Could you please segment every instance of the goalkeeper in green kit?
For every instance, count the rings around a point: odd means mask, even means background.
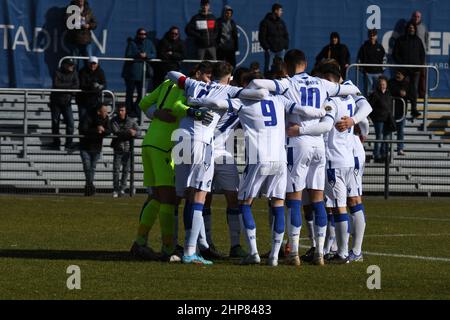
[[[172,132],[178,128],[180,119],[189,116],[208,124],[213,119],[213,115],[206,109],[195,109],[185,105],[186,101],[183,90],[168,79],[157,88],[142,99],[139,105],[142,110],[152,121],[142,144],[142,159],[144,170],[144,185],[149,191],[149,196],[142,209],[137,236],[131,249],[131,254],[136,258],[142,260],[161,260],[172,262],[177,262],[181,259],[174,254],[175,245],[174,241],[175,225],[175,215],[176,201],[174,164],[170,154],[175,143],[171,139]],[[162,255],[157,254],[152,248],[147,245],[148,235],[158,216],[160,220],[162,245]]]

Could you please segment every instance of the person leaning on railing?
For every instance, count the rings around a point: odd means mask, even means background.
[[[95,196],[96,190],[94,183],[95,172],[97,163],[100,158],[103,144],[103,139],[109,132],[110,128],[108,114],[108,106],[99,103],[96,113],[89,114],[80,125],[79,131],[84,137],[80,139],[80,154],[82,161],[86,182],[84,196]]]
[[[95,114],[96,108],[100,102],[102,90],[106,89],[106,80],[104,71],[99,65],[98,57],[89,57],[88,65],[79,71],[80,89],[84,91],[77,95],[76,100],[78,106],[79,122],[79,126],[89,114]]]
[[[413,65],[425,65],[425,50],[421,39],[416,35],[417,31],[416,25],[410,22],[407,26],[405,35],[397,39],[394,45],[393,54],[394,61],[398,64]],[[421,114],[417,109],[417,101],[420,72],[420,68],[404,68],[406,75],[409,79],[410,86],[409,91],[411,95],[411,114],[412,118],[418,118]]]
[[[385,125],[389,119],[390,113],[392,109],[393,101],[392,97],[390,93],[387,89],[387,78],[383,76],[379,76],[377,88],[369,97],[368,100],[374,110],[369,115],[374,125],[376,137],[377,140],[386,140],[391,138],[391,133],[385,130]],[[387,149],[384,143],[376,142],[373,153],[374,161],[380,163],[384,161],[387,154]]]
[[[406,101],[411,99],[409,92],[409,83],[405,77],[404,72],[400,69],[395,71],[395,76],[389,80],[388,84],[388,88],[391,93],[393,97],[398,97],[404,99],[406,104]],[[399,100],[395,102],[397,102],[395,106],[394,115],[396,121],[397,127],[397,140],[401,141],[404,140],[404,128],[406,119],[405,118],[405,112],[404,108],[407,107],[402,105]],[[405,155],[404,148],[404,142],[397,143],[397,151],[398,155]]]
[[[154,59],[156,56],[156,50],[152,41],[147,38],[147,31],[143,28],[138,28],[135,38],[128,38],[128,42],[126,50],[125,57],[135,59],[134,61],[126,61],[123,66],[122,77],[124,78],[126,87],[126,102],[127,112],[130,117],[140,118],[141,112],[138,104],[142,98],[143,80],[144,76],[143,71],[144,64],[146,59]],[[153,69],[147,62],[145,79],[149,79],[153,78]],[[132,101],[135,89],[137,92],[137,97],[136,101]]]
[[[72,93],[68,92],[52,92],[50,96],[50,101],[49,106],[51,110],[52,134],[55,135],[59,135],[60,119],[61,115],[63,116],[66,127],[66,135],[74,135],[74,121],[72,107],[71,105]],[[53,89],[79,89],[79,81],[77,72],[75,70],[75,66],[74,61],[65,59],[60,69],[56,71],[53,81]],[[50,146],[51,149],[59,150],[61,142],[59,138],[53,138],[53,142]],[[65,143],[65,148],[70,150],[74,148],[73,140],[71,137],[67,137]]]

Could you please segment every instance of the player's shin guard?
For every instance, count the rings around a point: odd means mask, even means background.
[[[359,255],[361,253],[362,245],[363,240],[365,231],[366,224],[363,204],[358,204],[358,205],[350,208],[350,212],[353,219],[353,243],[352,250],[355,255]]]
[[[334,245],[336,239],[335,226],[334,218],[333,214],[327,214],[328,220],[327,235],[325,244],[324,249],[324,254],[327,254],[331,252],[332,251],[333,243]]]
[[[230,241],[231,248],[235,246],[240,245],[240,238],[241,228],[239,218],[239,209],[237,208],[227,208],[227,219],[229,231]]]
[[[342,213],[340,214],[334,214],[335,227],[337,244],[338,246],[338,253],[340,257],[345,258],[348,256],[348,252],[349,230],[349,217],[347,213]]]
[[[291,246],[291,254],[298,254],[299,241],[301,228],[302,224],[301,209],[302,202],[299,200],[287,200],[286,205],[288,209],[288,217],[289,221],[288,226],[288,232],[289,242]]]
[[[272,213],[274,217],[274,221],[272,231],[272,249],[270,254],[270,258],[274,258],[278,259],[278,255],[283,241],[285,225],[284,208],[284,206],[280,207],[273,207],[272,209]]]
[[[250,251],[250,255],[254,255],[254,254],[258,253],[256,241],[256,227],[251,211],[251,205],[240,205],[240,213],[239,217],[241,222],[242,227],[245,232],[245,237]]]
[[[184,255],[189,256],[193,255],[195,253],[196,247],[199,232],[199,226],[198,217],[195,225],[197,229],[195,231],[193,230],[194,224],[194,216],[193,205],[186,201],[186,202],[183,214],[185,231],[185,238]],[[201,222],[203,219],[201,215],[203,207],[201,209],[200,214]]]
[[[173,253],[175,248],[173,243],[175,228],[175,221],[174,214],[175,206],[171,204],[160,204],[159,216],[161,229],[162,243],[162,252],[169,255]]]
[[[173,243],[174,241],[174,246],[178,245],[178,241],[179,225],[179,206],[177,205],[174,210],[174,221],[175,227],[174,232]]]
[[[140,223],[136,240],[136,243],[142,246],[146,245],[148,237],[149,232],[153,226],[158,215],[158,213],[160,208],[160,204],[157,200],[153,199],[147,203],[143,208],[141,212],[140,219]]]
[[[311,242],[311,247],[316,247],[316,243],[314,233],[314,217],[311,206],[307,206],[309,207],[304,207],[304,214],[308,231],[308,236]]]
[[[207,243],[210,245],[214,242],[212,242],[212,237],[211,230],[212,232],[211,208],[204,208],[203,211],[204,226],[205,230],[206,238]]]
[[[315,221],[314,226],[314,230],[316,245],[316,252],[319,254],[323,254],[326,233],[327,221],[327,215],[324,202],[320,200],[320,202],[311,203],[314,211],[314,217]]]

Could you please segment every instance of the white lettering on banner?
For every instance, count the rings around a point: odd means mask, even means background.
[[[67,51],[69,51],[65,45],[65,37],[66,31],[59,33],[57,29],[47,30],[41,27],[36,27],[31,30],[31,37],[29,38],[24,26],[4,25],[0,24],[0,32],[3,31],[3,50],[17,50],[22,46],[28,52],[42,53],[51,49],[54,53],[58,52],[59,48],[58,44],[61,43],[62,47]],[[93,44],[100,50],[101,54],[106,54],[107,48],[108,30],[104,29],[102,32],[102,37],[98,38],[91,30]]]
[[[429,46],[429,50],[427,51],[427,55],[432,56],[449,56],[450,36],[450,32],[429,32],[429,40],[430,38]],[[386,52],[392,55],[392,47],[390,47],[390,42],[394,32],[392,30],[385,33],[382,38],[382,44]]]
[[[15,50],[18,45],[22,45],[25,46],[26,51],[29,52],[30,50],[29,43],[26,35],[25,30],[23,26],[20,26],[17,31],[15,36],[12,48],[12,50]],[[22,39],[22,40],[19,41],[19,38],[21,35]]]
[[[97,46],[102,54],[105,54],[106,52],[107,36],[108,32],[107,30],[103,30],[103,41],[101,45],[99,41],[93,32],[91,30],[92,39],[93,41]]]
[[[367,14],[371,14],[367,19],[366,23],[367,29],[381,29],[381,10],[379,6],[377,5],[371,5],[367,8],[366,12]]]
[[[252,31],[252,42],[260,41],[259,40],[259,31]]]
[[[252,47],[251,51],[253,53],[251,54],[256,53],[264,52],[264,51],[260,44],[259,39],[259,31],[252,31]]]
[[[8,49],[8,29],[13,29],[15,28],[14,25],[1,25],[0,23],[0,29],[4,29],[4,35],[3,48],[4,50]]]
[[[429,48],[427,53],[430,55],[440,55],[441,53],[441,33],[439,32],[429,32]]]
[[[36,52],[41,53],[48,49],[51,43],[51,39],[50,35],[47,30],[37,27],[34,32],[33,47],[33,51]],[[43,42],[43,35],[45,38],[45,42]]]

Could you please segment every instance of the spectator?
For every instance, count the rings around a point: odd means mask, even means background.
[[[180,61],[185,60],[185,46],[183,42],[180,37],[180,31],[178,27],[172,26],[169,30],[164,36],[161,40],[158,45],[158,58],[164,61],[159,66],[158,78],[155,82],[155,86],[156,86],[162,83],[165,76],[169,71],[180,71]]]
[[[112,139],[111,146],[114,150],[113,171],[113,185],[114,189],[113,193],[113,197],[116,198],[125,194],[125,190],[127,185],[128,175],[130,169],[131,151],[131,140],[140,136],[140,129],[135,120],[127,116],[127,112],[125,104],[118,107],[118,114],[110,121],[111,129],[111,133],[118,137]],[[122,168],[122,175],[120,180],[120,176],[121,166]]]
[[[246,73],[250,72],[250,68],[240,67],[238,68],[236,68],[233,75],[233,78],[230,84],[233,86],[241,87],[245,87],[243,85],[242,79],[243,81],[243,75]]]
[[[289,35],[285,23],[281,18],[283,12],[283,8],[281,4],[275,3],[272,7],[272,12],[267,14],[261,22],[259,26],[259,41],[265,53],[264,75],[270,70],[270,64],[275,56],[283,58],[285,53],[289,46]]]
[[[98,57],[93,56],[89,58],[89,64],[79,72],[80,89],[84,91],[77,95],[77,99],[79,118],[79,124],[81,124],[89,113],[95,113],[97,107],[101,100],[101,93],[106,87],[106,80],[104,72],[99,65]]]
[[[84,136],[84,137],[80,139],[80,155],[82,160],[86,183],[85,188],[85,196],[91,196],[95,195],[96,191],[94,184],[96,165],[101,155],[103,139],[109,132],[109,127],[108,108],[106,105],[100,104],[96,113],[90,114],[87,117],[81,124],[79,130],[80,134]]]
[[[50,101],[49,105],[51,110],[52,126],[52,135],[59,135],[60,119],[62,114],[66,127],[66,135],[74,135],[74,121],[71,103],[73,93],[68,93],[52,92],[50,96]],[[77,73],[75,70],[75,65],[73,60],[69,60],[65,59],[60,69],[56,71],[53,81],[52,89],[79,89],[79,81]],[[65,140],[65,148],[69,150],[74,149],[73,139],[68,137]],[[53,149],[59,150],[61,142],[59,138],[54,138],[51,147]]]
[[[385,51],[383,47],[377,40],[377,29],[372,29],[368,31],[368,39],[360,48],[358,54],[358,62],[366,64],[383,64],[385,56]],[[361,69],[364,75],[364,83],[365,95],[369,96],[371,92],[375,89],[376,84],[376,80],[383,74],[383,67],[364,67]]]
[[[370,113],[370,117],[374,125],[376,137],[376,140],[386,140],[391,138],[391,134],[384,131],[385,124],[389,119],[390,114],[392,111],[392,105],[393,103],[391,95],[387,89],[388,85],[387,78],[381,75],[378,80],[377,89],[370,95],[368,100],[374,110]],[[386,145],[378,142],[375,144],[373,154],[375,162],[383,162],[386,156],[387,150]]]
[[[125,57],[135,59],[135,61],[126,61],[123,68],[122,75],[125,81],[126,87],[126,102],[127,112],[130,117],[140,118],[141,113],[138,104],[142,98],[143,84],[143,80],[144,76],[143,71],[143,65],[146,59],[152,59],[156,58],[156,50],[152,41],[147,38],[147,31],[143,28],[139,28],[134,39],[128,37],[128,44],[126,50]],[[147,68],[146,79],[150,79],[153,75],[153,69],[147,62]],[[137,98],[136,102],[133,101],[134,91],[137,90]]]
[[[81,17],[80,26],[76,26],[76,28],[70,29],[67,30],[67,35],[66,39],[70,48],[71,54],[73,56],[92,56],[92,49],[91,45],[92,39],[91,31],[97,29],[97,24],[96,19],[91,8],[90,7],[88,2],[84,0],[73,0],[69,5],[75,5],[79,7],[81,12]],[[68,21],[69,15],[66,16],[66,21]]]
[[[265,76],[266,79],[281,79],[287,77],[287,72],[286,65],[281,57],[274,57],[274,60],[271,69]]]
[[[260,63],[255,61],[250,64],[250,68],[249,68],[251,73],[255,74],[255,78],[256,77],[259,79],[265,78],[264,77],[260,69]]]
[[[217,59],[216,50],[217,35],[216,18],[209,10],[210,6],[209,0],[201,0],[201,8],[200,12],[192,17],[190,21],[187,25],[185,29],[186,34],[194,40],[197,48],[197,59],[201,60],[208,59],[215,60]]]
[[[421,39],[423,46],[424,46],[425,54],[429,51],[429,36],[427,27],[423,24],[421,19],[422,15],[420,11],[413,11],[410,22],[414,24],[416,27],[417,32],[417,36]],[[426,77],[426,73],[425,69],[420,69],[420,76],[419,81],[418,96],[422,98],[425,96]]]
[[[406,101],[411,99],[408,93],[409,88],[409,84],[407,80],[403,71],[399,69],[396,72],[394,77],[388,81],[388,88],[391,93],[393,97],[403,98]],[[397,128],[397,140],[403,140],[404,138],[405,115],[405,111],[403,105],[399,102],[395,104],[394,115],[396,120]],[[398,155],[405,155],[403,143],[397,143],[397,151]]]
[[[330,35],[330,44],[324,47],[321,51],[316,57],[316,65],[320,62],[325,59],[335,59],[338,63],[340,67],[341,76],[344,81],[346,78],[346,71],[350,63],[350,54],[348,49],[346,45],[340,43],[340,35],[336,32],[332,32]]]
[[[416,26],[412,23],[408,23],[406,30],[406,34],[398,38],[394,44],[393,53],[394,61],[398,64],[421,65],[425,65],[425,51],[422,42],[416,33],[417,33]],[[420,69],[416,68],[406,68],[404,69],[409,80],[410,87],[409,92],[411,96],[411,115],[413,119],[418,117],[422,114],[417,111],[417,100]]]
[[[233,14],[233,10],[231,6],[225,5],[223,10],[222,15],[217,21],[218,34],[217,41],[218,41],[217,45],[218,51],[217,55],[219,60],[223,60],[229,62],[234,68],[236,65],[236,51],[238,51],[238,31],[237,26],[235,22],[232,18]]]

